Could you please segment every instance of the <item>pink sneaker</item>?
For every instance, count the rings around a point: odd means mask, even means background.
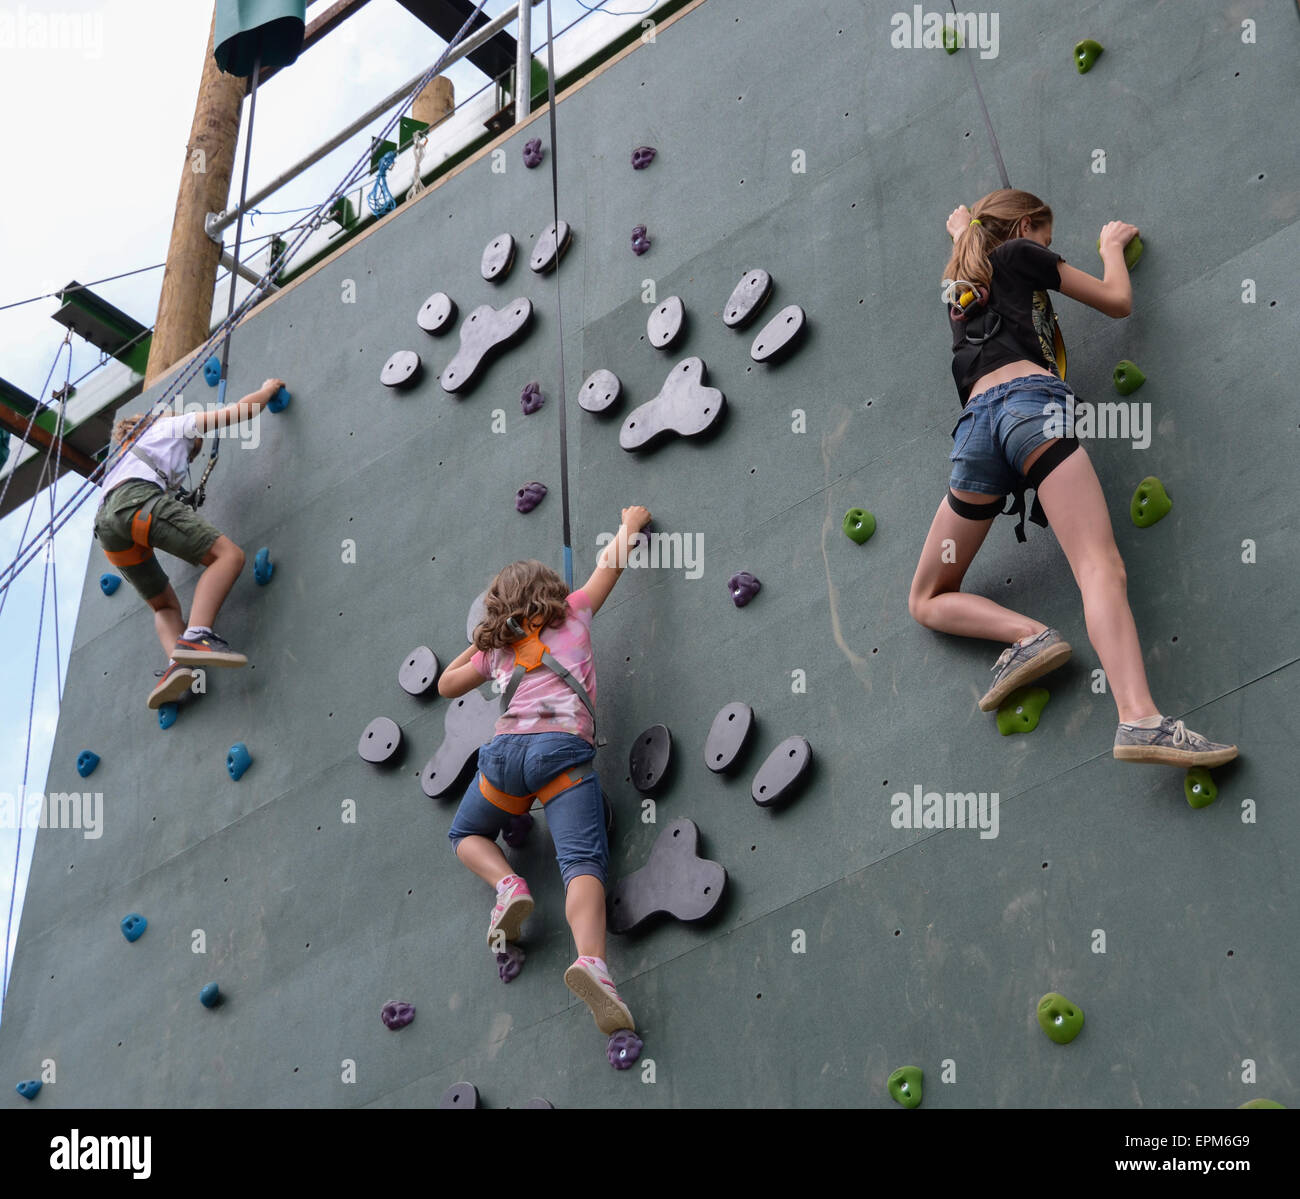
[[[569,989],[589,1007],[600,1031],[608,1036],[621,1029],[635,1030],[635,1023],[630,1011],[619,995],[611,979],[597,964],[594,958],[581,956],[565,971],[564,980]]]
[[[518,939],[521,926],[534,909],[534,903],[525,880],[518,875],[511,875],[505,880],[507,884],[504,890],[498,892],[496,904],[493,908],[487,938],[488,946],[494,953],[504,952],[506,944]]]

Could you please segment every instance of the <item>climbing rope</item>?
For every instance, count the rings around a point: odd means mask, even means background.
[[[405,196],[408,202],[414,200],[426,190],[425,186],[422,181],[422,158],[428,139],[426,134],[418,133],[414,136],[412,147],[414,162],[414,177],[412,185]]]
[[[976,93],[990,140],[995,160],[1003,187],[1010,190],[1011,186],[1000,148],[980,86],[974,63],[974,55],[969,52],[963,56],[968,60]],[[955,18],[958,15],[954,0],[949,1]]]
[[[394,163],[396,155],[393,151],[388,151],[380,158],[375,186],[367,199],[371,211],[377,218],[395,209],[396,203],[387,185],[386,178],[387,173]]]

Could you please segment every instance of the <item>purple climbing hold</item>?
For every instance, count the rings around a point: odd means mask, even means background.
[[[544,397],[541,392],[540,383],[535,381],[527,383],[521,393],[521,404],[524,414],[530,415],[540,409],[544,403]]]
[[[531,169],[540,165],[544,155],[541,138],[534,138],[525,142],[523,149],[523,160],[527,168]]]
[[[524,952],[516,945],[508,943],[506,950],[495,955],[500,978],[503,983],[507,984],[519,975],[525,958]]]
[[[638,1058],[643,1047],[643,1041],[630,1029],[620,1029],[610,1035],[607,1045],[607,1056],[610,1064],[614,1069],[623,1070],[631,1068]]]
[[[548,489],[543,483],[535,481],[527,484],[517,492],[516,501],[516,508],[519,513],[528,513],[535,508],[547,494]]]
[[[401,1001],[390,1001],[384,1005],[381,1011],[381,1019],[387,1028],[391,1030],[397,1030],[406,1026],[415,1018],[415,1008],[412,1004]]]
[[[646,227],[638,225],[632,230],[632,246],[633,252],[639,256],[644,254],[650,248],[651,244],[650,240],[647,235]]]
[[[743,607],[757,595],[761,588],[761,583],[752,573],[745,571],[739,571],[728,580],[728,588],[737,607]]]
[[[649,166],[657,154],[655,148],[648,146],[640,146],[633,150],[631,156],[631,162],[633,169],[642,170]]]
[[[519,848],[525,843],[526,839],[534,824],[534,817],[529,813],[525,813],[511,817],[504,833],[504,841],[510,848]]]

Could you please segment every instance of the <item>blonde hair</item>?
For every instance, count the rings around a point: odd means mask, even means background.
[[[525,629],[534,625],[543,628],[561,624],[568,616],[568,589],[564,581],[555,571],[535,559],[513,563],[501,570],[492,581],[485,596],[486,616],[475,629],[472,640],[477,649],[487,651],[503,647],[516,641],[517,637],[507,626],[512,619]]]
[[[1053,222],[1052,210],[1037,197],[1027,192],[1014,189],[1000,189],[987,195],[978,202],[972,212],[972,221],[978,221],[956,237],[952,253],[944,272],[944,278],[964,281],[987,287],[992,281],[992,266],[988,254],[999,245],[1018,236],[1017,230],[1026,218],[1034,228]]]
[[[111,443],[116,444],[125,444],[130,438],[137,426],[145,420],[145,414],[138,413],[130,415],[115,422],[111,435]]]

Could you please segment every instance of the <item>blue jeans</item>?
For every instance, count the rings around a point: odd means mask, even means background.
[[[952,471],[949,484],[951,489],[1001,497],[1023,486],[1024,461],[1037,447],[1062,436],[1073,393],[1063,381],[1050,375],[1035,375],[1003,383],[972,397],[953,431]]]
[[[566,769],[593,760],[596,750],[587,740],[568,733],[531,733],[527,734],[499,734],[478,752],[478,769],[491,785],[510,795],[525,795],[535,792]],[[594,771],[578,784],[563,791],[543,806],[547,824],[556,848],[557,859],[566,889],[572,878],[591,874],[605,886],[609,859],[603,795]],[[477,773],[460,803],[448,835],[454,849],[465,836],[478,835],[494,841],[510,821],[510,815],[481,795]]]

